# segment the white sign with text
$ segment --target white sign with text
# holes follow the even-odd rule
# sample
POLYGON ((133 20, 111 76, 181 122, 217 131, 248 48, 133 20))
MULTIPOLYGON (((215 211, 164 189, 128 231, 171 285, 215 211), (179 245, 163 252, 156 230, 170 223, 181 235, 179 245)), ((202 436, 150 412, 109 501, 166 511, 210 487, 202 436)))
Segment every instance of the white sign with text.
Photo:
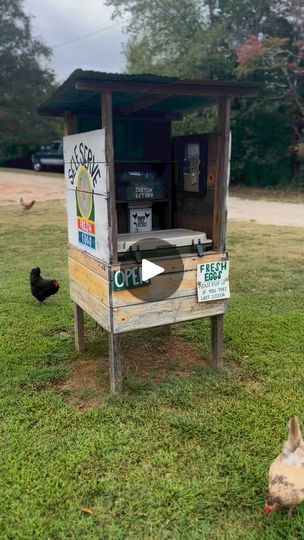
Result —
POLYGON ((64 137, 64 153, 65 169, 66 195, 68 219, 68 233, 69 243, 79 249, 89 253, 104 262, 109 262, 110 258, 109 239, 107 167, 105 160, 104 129, 77 134, 64 137))
POLYGON ((203 302, 221 300, 230 298, 229 275, 229 259, 224 261, 216 261, 197 265, 197 286, 198 302, 203 302))

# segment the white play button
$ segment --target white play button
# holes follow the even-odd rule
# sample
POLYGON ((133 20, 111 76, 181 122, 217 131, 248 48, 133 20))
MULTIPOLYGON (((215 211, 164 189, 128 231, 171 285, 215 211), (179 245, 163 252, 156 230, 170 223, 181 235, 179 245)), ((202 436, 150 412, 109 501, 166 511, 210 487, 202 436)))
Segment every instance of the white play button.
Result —
POLYGON ((146 259, 142 259, 142 281, 146 281, 158 275, 163 272, 164 272, 164 268, 158 265, 157 265, 146 259))

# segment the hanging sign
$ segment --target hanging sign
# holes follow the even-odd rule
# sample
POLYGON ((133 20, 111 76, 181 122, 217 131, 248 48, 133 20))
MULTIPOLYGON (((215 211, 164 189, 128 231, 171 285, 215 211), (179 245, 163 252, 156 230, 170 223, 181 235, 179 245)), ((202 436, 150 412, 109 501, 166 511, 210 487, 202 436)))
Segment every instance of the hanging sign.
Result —
POLYGON ((197 286, 198 302, 212 301, 226 299, 230 297, 229 278, 229 259, 224 261, 209 262, 204 264, 199 264, 197 267, 197 286))

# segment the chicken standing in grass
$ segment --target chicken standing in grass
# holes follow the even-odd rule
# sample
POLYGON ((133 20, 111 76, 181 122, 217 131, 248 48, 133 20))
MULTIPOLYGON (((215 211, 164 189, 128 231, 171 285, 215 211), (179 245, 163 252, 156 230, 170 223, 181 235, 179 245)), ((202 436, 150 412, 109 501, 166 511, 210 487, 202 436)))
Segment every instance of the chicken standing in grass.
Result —
POLYGON ((57 293, 59 289, 60 285, 58 280, 54 279, 44 279, 41 275, 41 271, 39 267, 31 269, 30 276, 30 283, 32 295, 40 301, 38 302, 43 302, 46 298, 57 293))
POLYGON ((295 416, 290 418, 289 423, 289 433, 287 442, 283 446, 282 452, 272 463, 269 470, 269 494, 265 506, 265 513, 269 514, 280 507, 289 507, 288 515, 291 516, 292 509, 304 500, 304 445, 299 424, 298 418, 295 416))
POLYGON ((20 204, 24 210, 30 210, 33 206, 35 204, 35 200, 30 201, 32 202, 26 203, 24 202, 23 198, 20 198, 20 204))

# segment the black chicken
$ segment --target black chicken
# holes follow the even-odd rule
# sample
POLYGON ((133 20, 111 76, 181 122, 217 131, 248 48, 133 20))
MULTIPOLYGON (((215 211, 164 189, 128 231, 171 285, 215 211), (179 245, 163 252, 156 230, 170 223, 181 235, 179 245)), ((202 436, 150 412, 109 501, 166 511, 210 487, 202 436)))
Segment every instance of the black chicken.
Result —
POLYGON ((41 275, 41 271, 39 267, 36 267, 31 270, 30 274, 30 278, 31 292, 33 296, 39 300, 39 302, 43 302, 46 298, 57 293, 59 289, 60 285, 58 280, 54 279, 53 280, 49 279, 44 279, 41 275))

